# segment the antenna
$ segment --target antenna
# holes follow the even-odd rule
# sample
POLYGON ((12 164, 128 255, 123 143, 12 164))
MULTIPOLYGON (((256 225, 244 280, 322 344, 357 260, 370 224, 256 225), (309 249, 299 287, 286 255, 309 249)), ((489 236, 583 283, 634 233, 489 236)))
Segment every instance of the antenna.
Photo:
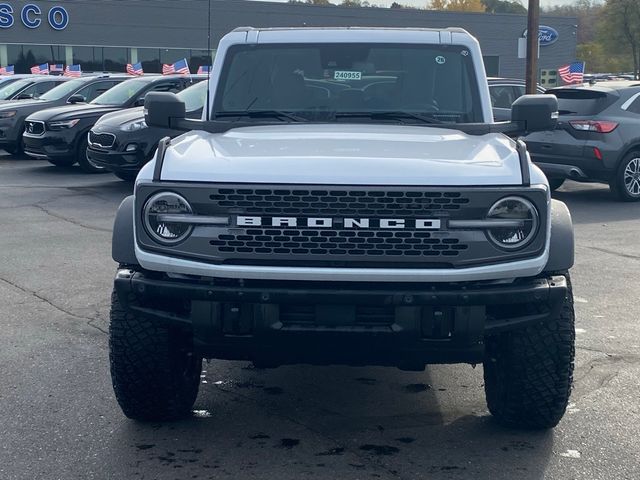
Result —
POLYGON ((211 65, 208 69, 207 76, 207 83, 206 106, 207 111, 206 114, 206 120, 209 121, 211 113, 210 110, 210 87, 211 71, 213 68, 213 60, 211 46, 211 0, 208 0, 208 14, 207 37, 207 46, 210 62, 211 60, 211 65))

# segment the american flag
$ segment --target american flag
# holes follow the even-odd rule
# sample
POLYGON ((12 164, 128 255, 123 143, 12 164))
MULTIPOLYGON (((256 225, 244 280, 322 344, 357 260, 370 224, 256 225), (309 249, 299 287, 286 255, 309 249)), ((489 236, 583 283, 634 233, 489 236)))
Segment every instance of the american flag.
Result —
POLYGON ((186 58, 172 64, 163 64, 163 69, 162 71, 163 75, 176 74, 183 74, 187 75, 191 73, 190 72, 188 64, 186 58))
POLYGON ((207 74, 211 72, 212 68, 212 66, 200 66, 198 69, 197 73, 200 74, 207 74))
POLYGON ((0 75, 14 75, 15 71, 14 70, 14 65, 9 65, 11 66, 1 67, 0 68, 0 75))
POLYGON ((63 73, 64 71, 64 65, 62 64, 51 64, 49 67, 49 72, 52 73, 63 73))
POLYGON ((49 65, 50 64, 46 63, 44 64, 38 65, 31 67, 32 68, 30 70, 32 74, 43 75, 48 75, 49 73, 49 65))
POLYGON ((81 67, 78 63, 77 65, 70 65, 66 67, 64 72, 64 76, 69 77, 81 77, 82 74, 81 67))
POLYGON ((558 69, 558 73, 565 84, 579 83, 583 83, 584 72, 585 68, 585 62, 574 62, 558 69))
POLYGON ((126 70, 127 74, 139 76, 144 74, 142 65, 139 61, 139 63, 133 64, 127 64, 126 70))

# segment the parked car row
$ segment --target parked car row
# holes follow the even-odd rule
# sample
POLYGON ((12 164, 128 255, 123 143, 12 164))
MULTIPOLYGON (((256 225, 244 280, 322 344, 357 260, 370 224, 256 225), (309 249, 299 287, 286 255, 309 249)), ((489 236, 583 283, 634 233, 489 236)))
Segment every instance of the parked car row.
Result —
MULTIPOLYGON (((153 158, 159 140, 165 136, 176 137, 179 131, 146 127, 142 106, 146 93, 154 91, 179 92, 179 96, 186 105, 188 118, 201 117, 206 97, 205 75, 181 76, 148 76, 133 78, 120 74, 97 74, 76 79, 23 75, 0 82, 0 147, 12 153, 24 152, 30 156, 47 160, 56 166, 68 166, 78 163, 83 170, 93 173, 111 171, 124 180, 134 180, 141 167, 153 158)), ((555 95, 559 102, 559 120, 554 131, 536 132, 525 137, 532 159, 547 174, 552 189, 558 189, 566 180, 606 182, 621 200, 630 201, 640 200, 640 85, 632 81, 591 86, 580 85, 550 89, 546 93, 555 95)), ((489 88, 496 121, 510 121, 511 104, 525 92, 525 81, 515 79, 488 78, 489 88)), ((538 93, 544 93, 544 88, 538 87, 538 93)))
POLYGON ((57 166, 68 166, 78 163, 83 170, 94 173, 106 170, 103 166, 93 164, 87 155, 88 143, 87 133, 99 118, 108 113, 143 106, 145 94, 151 91, 179 92, 207 77, 203 75, 184 76, 178 75, 133 77, 122 74, 95 74, 73 79, 64 77, 26 76, 0 84, 0 98, 4 91, 8 98, 0 102, 0 147, 13 154, 25 153, 32 157, 44 159, 57 166))

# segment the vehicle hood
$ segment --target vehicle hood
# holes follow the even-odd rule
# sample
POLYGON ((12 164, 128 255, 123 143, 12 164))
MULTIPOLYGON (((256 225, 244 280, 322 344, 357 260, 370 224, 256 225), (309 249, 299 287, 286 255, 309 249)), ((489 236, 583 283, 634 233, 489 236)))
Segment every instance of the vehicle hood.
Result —
POLYGON ((128 109, 113 111, 100 118, 100 119, 96 126, 106 130, 113 128, 117 128, 121 125, 136 120, 144 120, 144 107, 137 107, 128 109))
POLYGON ((416 126, 352 124, 307 125, 292 124, 238 128, 222 134, 193 131, 176 138, 165 155, 161 179, 177 181, 358 185, 433 185, 439 186, 504 185, 519 185, 522 181, 519 158, 514 141, 501 134, 468 135, 458 130, 416 126))
POLYGON ((35 100, 26 99, 21 100, 5 100, 0 102, 0 111, 9 110, 17 110, 23 108, 33 108, 37 109, 42 108, 46 108, 51 105, 55 105, 55 102, 33 99, 35 100))
POLYGON ((76 104, 72 105, 66 105, 39 111, 30 116, 30 120, 41 121, 58 121, 75 119, 80 118, 98 118, 107 113, 122 109, 120 107, 85 104, 76 104))

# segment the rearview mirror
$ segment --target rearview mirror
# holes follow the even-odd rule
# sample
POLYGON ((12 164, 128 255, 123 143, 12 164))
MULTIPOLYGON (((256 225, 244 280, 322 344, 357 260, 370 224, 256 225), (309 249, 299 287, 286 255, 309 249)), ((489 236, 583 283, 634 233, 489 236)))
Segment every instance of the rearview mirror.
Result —
POLYGON ((176 128, 176 124, 185 119, 186 113, 185 103, 181 101, 174 93, 164 92, 151 92, 146 95, 144 104, 145 110, 145 122, 149 127, 170 128, 176 128))
POLYGON ((86 98, 84 96, 77 94, 70 96, 67 102, 71 104, 82 103, 86 102, 86 98))
POLYGON ((557 123, 558 117, 558 101, 555 96, 546 94, 523 95, 513 103, 511 113, 511 121, 520 124, 525 134, 539 131, 554 130, 557 123))

